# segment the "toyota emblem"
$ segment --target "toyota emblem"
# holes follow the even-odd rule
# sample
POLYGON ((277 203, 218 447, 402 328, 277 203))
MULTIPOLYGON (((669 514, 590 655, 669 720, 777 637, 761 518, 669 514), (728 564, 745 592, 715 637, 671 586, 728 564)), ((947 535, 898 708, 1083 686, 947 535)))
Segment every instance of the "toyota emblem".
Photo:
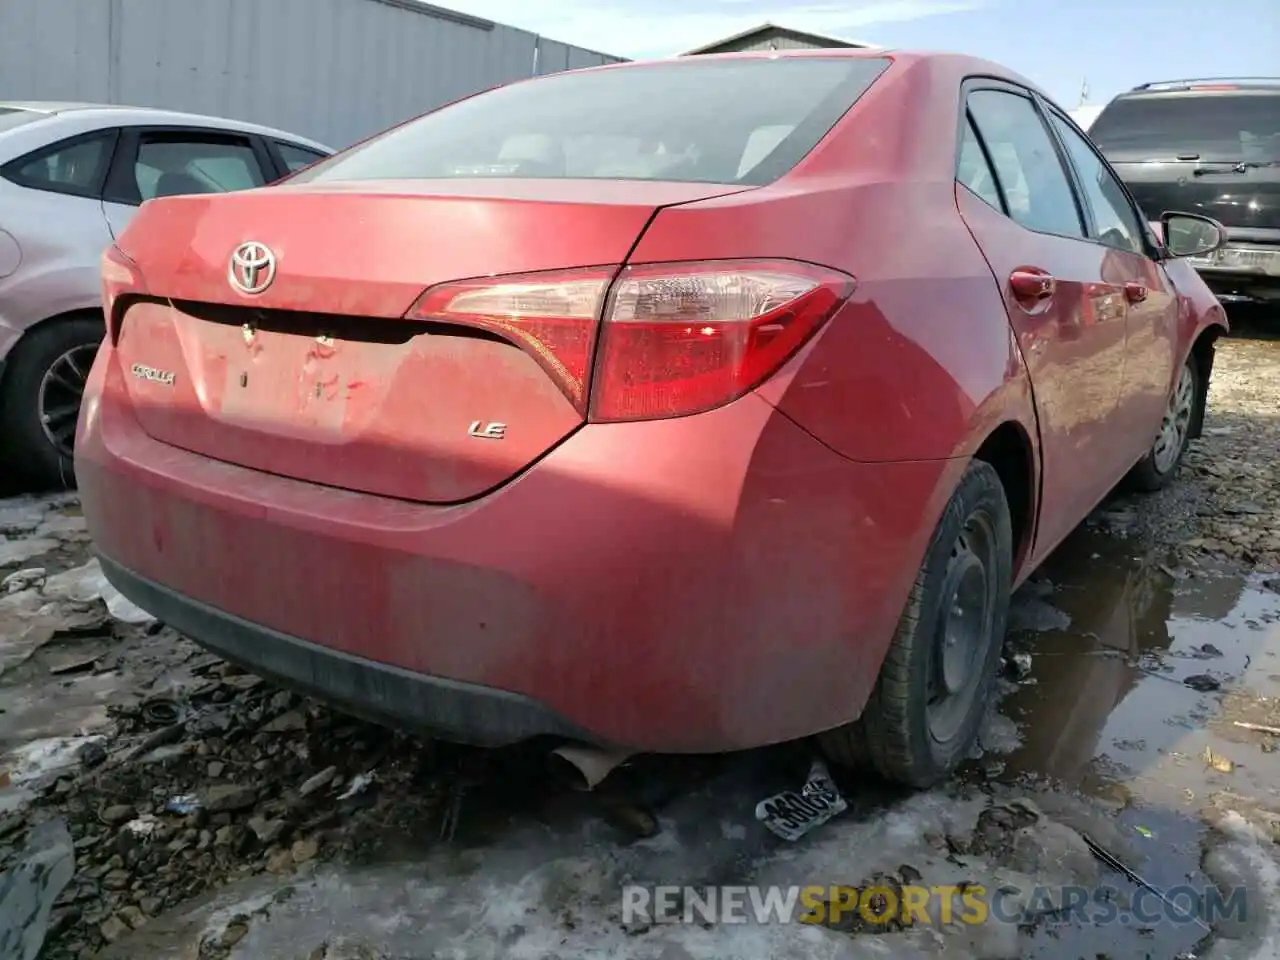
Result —
POLYGON ((231 255, 228 271, 228 280, 232 287, 242 293, 252 295, 263 293, 274 281, 276 270, 276 258, 270 249, 260 242, 250 241, 239 245, 231 255))

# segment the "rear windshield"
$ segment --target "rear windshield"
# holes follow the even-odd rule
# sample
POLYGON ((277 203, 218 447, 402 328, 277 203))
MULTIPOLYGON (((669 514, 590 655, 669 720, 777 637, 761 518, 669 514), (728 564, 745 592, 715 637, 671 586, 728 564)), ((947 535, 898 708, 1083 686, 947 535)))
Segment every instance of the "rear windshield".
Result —
POLYGON ((0 107, 0 132, 22 125, 40 118, 43 114, 33 111, 17 108, 0 107))
POLYGON ((1245 160, 1280 161, 1280 92, 1267 92, 1151 95, 1117 99, 1106 108, 1088 131, 1108 159, 1117 162, 1184 158, 1188 159, 1238 161, 1245 160))
POLYGON ((791 58, 712 61, 692 59, 675 63, 559 74, 495 89, 426 115, 302 172, 291 183, 386 179, 468 178, 472 177, 630 179, 759 185, 783 175, 810 151, 889 64, 886 58, 791 58))

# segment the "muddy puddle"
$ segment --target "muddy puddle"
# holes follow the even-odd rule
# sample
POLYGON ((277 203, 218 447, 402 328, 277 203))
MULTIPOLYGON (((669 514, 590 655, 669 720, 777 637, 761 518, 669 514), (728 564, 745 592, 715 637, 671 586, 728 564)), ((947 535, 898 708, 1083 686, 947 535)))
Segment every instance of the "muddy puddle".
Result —
POLYGON ((1088 792, 1195 810, 1215 790, 1252 791, 1260 797, 1271 795, 1280 760, 1272 754, 1272 736, 1236 725, 1236 721, 1280 728, 1280 594, 1263 585, 1263 578, 1247 579, 1207 564, 1191 569, 1159 562, 1159 557, 1129 557, 1123 542, 1083 531, 1066 544, 1043 571, 1053 588, 1037 585, 1018 601, 1047 612, 1034 614, 1042 627, 1013 633, 1011 645, 1031 655, 1030 676, 1004 703, 1003 712, 1018 724, 1020 745, 1008 758, 1009 773, 1031 772, 1076 785, 1088 792))
MULTIPOLYGON (((1082 529, 1066 542, 1016 600, 1009 646, 1025 675, 1003 702, 1000 713, 1013 724, 996 723, 991 754, 984 761, 993 778, 1007 782, 1043 781, 1115 804, 1118 833, 1132 841, 1132 869, 1162 890, 1209 883, 1201 868, 1209 825, 1221 809, 1249 810, 1260 823, 1280 822, 1280 790, 1280 660, 1280 595, 1261 577, 1243 577, 1207 560, 1192 567, 1095 530, 1082 529)), ((1050 933, 1033 937, 1031 956, 1119 956, 1116 929, 1072 928, 1069 950, 1050 933)), ((1195 947, 1198 930, 1168 925, 1133 931, 1129 949, 1150 950, 1149 956, 1176 956, 1195 947)))

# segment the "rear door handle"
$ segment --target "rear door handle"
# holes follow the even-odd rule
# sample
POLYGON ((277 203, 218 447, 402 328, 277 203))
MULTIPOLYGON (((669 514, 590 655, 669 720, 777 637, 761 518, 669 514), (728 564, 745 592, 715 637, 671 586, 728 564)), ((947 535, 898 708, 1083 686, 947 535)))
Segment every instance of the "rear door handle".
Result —
POLYGON ((1009 283, 1015 297, 1023 301, 1039 302, 1050 299, 1056 291, 1056 279, 1046 271, 1032 267, 1023 267, 1015 270, 1010 274, 1009 283))
POLYGON ((1148 293, 1148 288, 1144 285, 1135 281, 1129 281, 1124 284, 1124 290, 1126 298, 1130 303, 1139 303, 1146 300, 1148 293))

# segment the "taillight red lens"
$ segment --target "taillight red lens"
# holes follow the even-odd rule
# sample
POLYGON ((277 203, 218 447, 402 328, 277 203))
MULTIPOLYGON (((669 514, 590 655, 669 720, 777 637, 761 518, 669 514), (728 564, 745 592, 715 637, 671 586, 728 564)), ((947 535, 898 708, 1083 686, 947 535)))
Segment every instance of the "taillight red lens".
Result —
POLYGON ((107 338, 110 342, 115 342, 119 321, 121 298, 127 295, 143 295, 147 292, 145 280, 138 265, 113 243, 103 253, 100 263, 100 271, 107 338))
POLYGON ((792 261, 715 261, 640 265, 624 268, 614 285, 606 308, 592 390, 590 418, 596 421, 638 420, 687 415, 723 405, 749 392, 778 370, 835 312, 854 291, 855 279, 837 271, 792 261))
POLYGON ((461 324, 491 331, 520 345, 550 374, 577 409, 585 413, 587 381, 600 313, 608 283, 617 270, 616 266, 477 279, 443 284, 426 290, 408 314, 411 318, 461 324))

